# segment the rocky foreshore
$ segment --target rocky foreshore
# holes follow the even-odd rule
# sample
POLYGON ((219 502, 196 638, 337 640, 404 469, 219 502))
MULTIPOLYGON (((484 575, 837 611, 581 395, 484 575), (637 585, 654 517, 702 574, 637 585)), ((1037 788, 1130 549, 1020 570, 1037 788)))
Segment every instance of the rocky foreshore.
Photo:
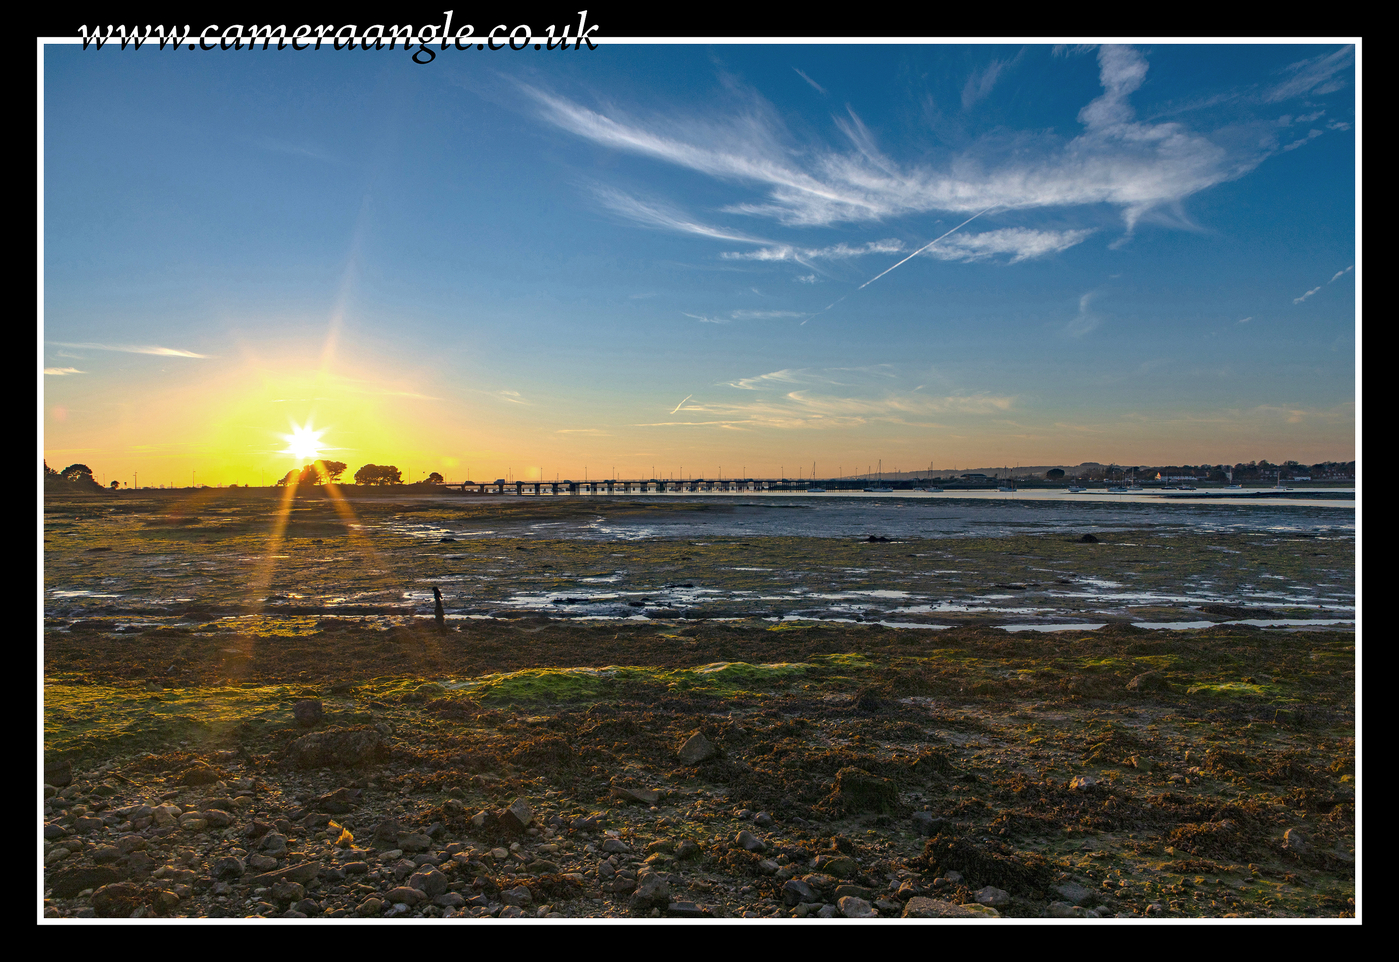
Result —
MULTIPOLYGON (((152 792, 100 768, 63 785, 46 785, 44 838, 47 918, 262 917, 291 918, 577 918, 581 917, 754 918, 995 918, 1014 898, 991 884, 976 888, 956 869, 930 874, 848 854, 862 842, 838 833, 825 839, 812 823, 783 824, 766 812, 726 808, 722 799, 700 790, 675 799, 663 790, 613 788, 617 806, 584 815, 561 814, 557 799, 517 800, 501 810, 470 813, 457 797, 425 812, 380 778, 358 778, 320 795, 324 772, 271 781, 231 756, 185 766, 152 792)), ((1072 881, 1051 887, 1060 897, 1038 906, 1046 918, 1124 916, 1072 881)), ((923 837, 942 820, 916 811, 898 834, 923 837)), ((692 755, 712 747, 698 734, 681 747, 692 755)))

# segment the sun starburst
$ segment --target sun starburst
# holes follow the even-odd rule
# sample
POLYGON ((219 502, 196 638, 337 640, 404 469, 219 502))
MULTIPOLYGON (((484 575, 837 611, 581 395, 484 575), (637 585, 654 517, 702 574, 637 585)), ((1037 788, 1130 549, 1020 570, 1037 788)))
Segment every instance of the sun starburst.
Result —
POLYGON ((303 426, 292 425, 293 430, 291 434, 282 436, 288 445, 284 452, 291 455, 299 461, 314 460, 319 457, 321 449, 321 438, 325 430, 314 430, 309 422, 303 426))

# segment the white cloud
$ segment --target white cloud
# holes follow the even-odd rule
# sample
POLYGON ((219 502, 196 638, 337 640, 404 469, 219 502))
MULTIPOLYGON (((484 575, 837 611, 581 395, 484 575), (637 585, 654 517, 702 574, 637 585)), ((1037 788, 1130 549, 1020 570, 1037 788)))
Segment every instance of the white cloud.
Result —
POLYGON ((1350 265, 1342 271, 1338 271, 1327 283, 1331 283, 1345 275, 1347 273, 1353 270, 1354 265, 1350 265))
POLYGON ((1290 143, 1281 148, 1285 152, 1298 148, 1311 140, 1322 135, 1323 131, 1316 129, 1311 129, 1306 136, 1290 143))
POLYGON ((1302 295, 1296 298, 1294 298, 1293 303, 1298 304, 1304 301, 1311 296, 1321 290, 1321 285, 1308 291, 1302 295))
POLYGON ((1080 297, 1078 314, 1063 330, 1066 335, 1077 338, 1085 335, 1098 327, 1101 322, 1101 318, 1090 311, 1090 305, 1097 296, 1098 291, 1090 291, 1080 297))
MULTIPOLYGON (((734 202, 723 210, 801 227, 875 222, 907 214, 939 211, 965 214, 992 208, 1026 209, 1111 204, 1121 209, 1129 229, 1148 209, 1177 202, 1207 188, 1247 173, 1267 155, 1261 149, 1250 155, 1234 155, 1179 123, 1136 122, 1128 97, 1141 86, 1148 70, 1144 57, 1129 47, 1105 46, 1098 53, 1103 93, 1079 112, 1084 131, 1068 141, 1049 133, 1025 134, 1013 158, 990 164, 975 145, 944 165, 901 164, 883 155, 857 116, 836 119, 854 149, 794 148, 775 110, 756 97, 742 115, 706 118, 666 116, 638 119, 616 108, 593 109, 533 87, 523 88, 551 124, 595 143, 650 157, 721 180, 755 186, 766 192, 763 200, 734 202)), ((690 222, 678 228, 705 233, 690 222)))
POLYGON ((842 243, 822 248, 801 248, 788 245, 775 245, 751 252, 723 252, 720 256, 725 259, 767 261, 791 261, 804 264, 810 261, 821 259, 847 259, 871 254, 896 253, 905 250, 903 242, 893 239, 887 239, 854 246, 842 243))
POLYGON ((981 70, 975 72, 969 77, 961 95, 963 109, 969 109, 989 95, 1001 73, 1012 61, 1004 61, 994 60, 981 70))
POLYGON ((600 202, 609 209, 636 222, 656 228, 700 235, 716 239, 758 244, 770 244, 771 242, 726 229, 716 228, 693 220, 665 204, 638 199, 613 188, 599 187, 593 190, 600 202))
POLYGON ((1023 228, 1008 228, 971 234, 955 234, 945 239, 940 245, 929 248, 925 254, 942 259, 966 261, 983 259, 1000 254, 1010 254, 1012 263, 1060 252, 1080 243, 1092 234, 1091 230, 1042 231, 1023 228))
POLYGON ((57 376, 62 376, 87 373, 78 369, 70 367, 51 367, 43 369, 44 375, 57 376))
POLYGON ((1336 74, 1348 69, 1354 64, 1354 46, 1348 45, 1339 50, 1295 63, 1285 68, 1284 72, 1293 75, 1264 93, 1264 99, 1270 102, 1278 102, 1302 95, 1328 93, 1342 88, 1344 84, 1334 79, 1336 74))
POLYGON ((122 345, 110 345, 95 343, 76 343, 52 342, 58 346, 82 349, 144 354, 162 356, 198 358, 208 358, 212 356, 179 349, 156 346, 122 345))
POLYGON ((1015 397, 982 393, 930 397, 925 394, 886 394, 880 397, 853 397, 793 390, 781 394, 734 403, 710 402, 686 404, 684 411, 698 416, 698 420, 655 422, 638 425, 644 427, 802 428, 835 428, 877 423, 929 426, 948 416, 981 416, 1002 413, 1014 407, 1015 397))

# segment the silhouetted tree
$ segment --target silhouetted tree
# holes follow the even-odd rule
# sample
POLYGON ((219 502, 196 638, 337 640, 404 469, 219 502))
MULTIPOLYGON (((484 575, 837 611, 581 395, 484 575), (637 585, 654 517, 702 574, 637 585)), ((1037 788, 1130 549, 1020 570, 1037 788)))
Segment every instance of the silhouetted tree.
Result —
POLYGON ((391 465, 381 465, 366 464, 356 472, 354 476, 357 485, 396 485, 402 483, 400 469, 391 465))
POLYGON ((430 473, 426 479, 427 483, 431 483, 438 484, 443 483, 444 479, 440 473, 434 471, 430 473))
POLYGON ((348 466, 345 462, 323 460, 318 462, 325 475, 325 480, 331 483, 337 483, 342 474, 347 470, 348 466))
POLYGON ((1058 480, 1063 478, 1065 474, 1064 470, 1057 468, 1047 470, 1045 477, 1050 480, 1058 480))
POLYGON ((119 488, 120 482, 114 479, 114 480, 110 482, 110 488, 114 491, 119 488))
POLYGON ((60 472, 61 476, 66 480, 73 481, 94 483, 93 472, 86 464, 76 463, 67 467, 60 472))
POLYGON ((285 486, 297 482, 301 472, 296 469, 292 469, 282 478, 276 482, 276 486, 285 486))

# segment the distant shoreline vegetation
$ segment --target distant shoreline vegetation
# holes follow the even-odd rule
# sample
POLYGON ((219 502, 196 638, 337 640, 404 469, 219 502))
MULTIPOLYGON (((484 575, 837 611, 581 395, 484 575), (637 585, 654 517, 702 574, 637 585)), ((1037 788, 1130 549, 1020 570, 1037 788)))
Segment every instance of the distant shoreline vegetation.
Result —
MULTIPOLYGON (((909 482, 968 483, 1007 479, 1019 482, 1047 481, 1053 483, 1130 481, 1174 483, 1237 483, 1273 481, 1354 482, 1356 461, 1326 461, 1308 465, 1292 460, 1277 463, 1261 460, 1233 464, 1169 465, 1126 465, 1085 462, 1075 466, 1024 466, 976 471, 936 469, 882 472, 883 481, 892 483, 909 482)), ((44 462, 45 493, 89 493, 132 488, 131 484, 114 480, 105 486, 97 482, 91 467, 77 462, 57 472, 44 462)), ((270 487, 340 485, 349 465, 338 460, 317 460, 298 469, 291 469, 270 487)), ((434 470, 419 482, 405 481, 398 466, 368 463, 359 468, 352 476, 354 486, 367 487, 440 485, 447 483, 443 475, 434 470)), ((250 488, 251 484, 193 485, 189 487, 250 488)), ((831 481, 855 480, 865 476, 857 473, 824 479, 831 481)), ((176 485, 146 485, 147 489, 172 488, 176 485)))

